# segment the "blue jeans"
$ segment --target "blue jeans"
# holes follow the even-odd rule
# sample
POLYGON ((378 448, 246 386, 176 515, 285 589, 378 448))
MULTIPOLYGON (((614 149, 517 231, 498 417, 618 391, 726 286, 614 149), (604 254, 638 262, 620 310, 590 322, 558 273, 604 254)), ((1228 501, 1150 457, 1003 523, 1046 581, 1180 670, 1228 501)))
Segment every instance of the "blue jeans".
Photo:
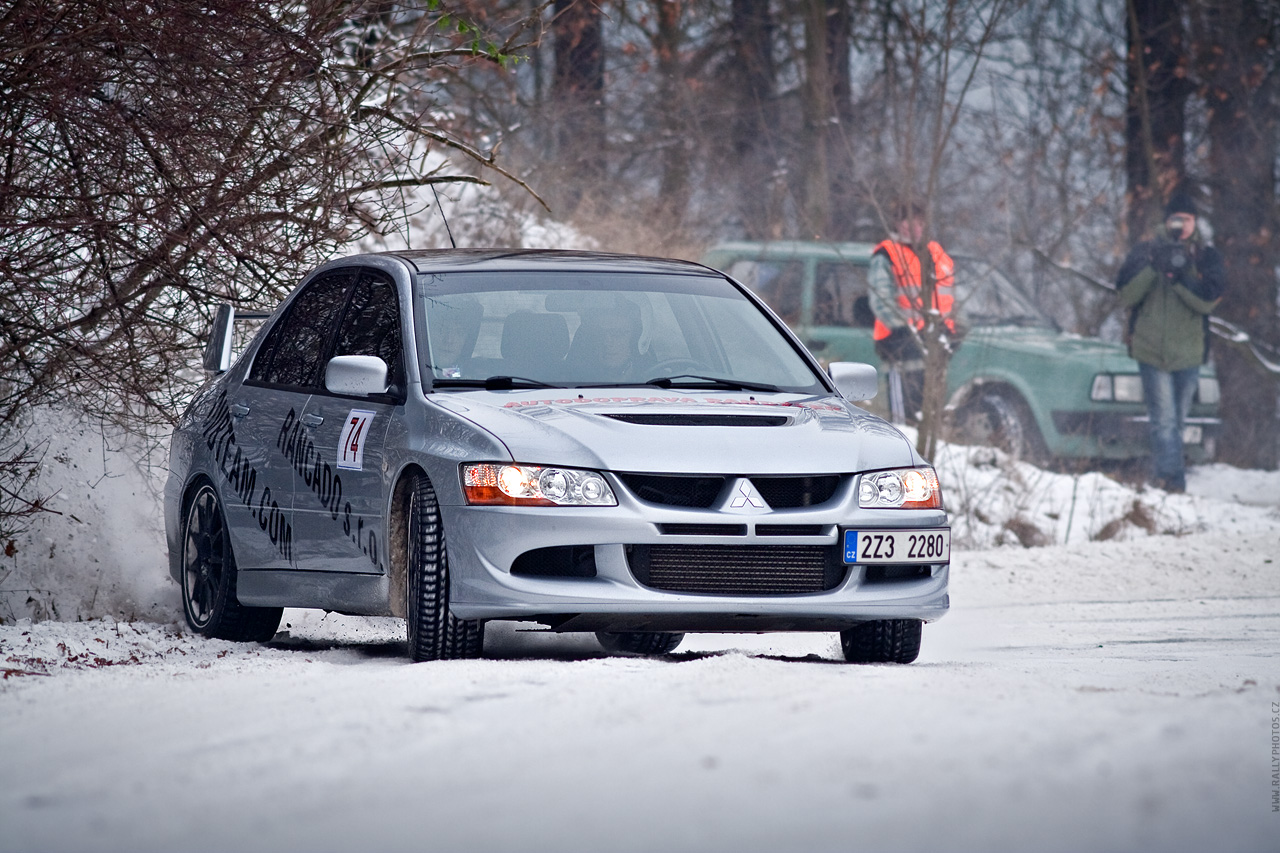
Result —
POLYGON ((1185 491, 1185 474, 1182 437, 1184 422, 1189 412, 1198 382, 1199 366, 1173 371, 1165 371, 1141 362, 1139 366, 1144 397, 1150 421, 1149 430, 1155 481, 1157 485, 1175 491, 1185 491))

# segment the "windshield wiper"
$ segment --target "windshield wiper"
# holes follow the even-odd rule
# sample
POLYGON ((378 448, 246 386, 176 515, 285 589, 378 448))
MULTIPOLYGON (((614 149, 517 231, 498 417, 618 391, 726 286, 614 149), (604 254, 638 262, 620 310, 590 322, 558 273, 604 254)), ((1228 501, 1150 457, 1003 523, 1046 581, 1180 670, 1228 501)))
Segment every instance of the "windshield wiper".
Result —
POLYGON ((487 390, 510 390, 518 388, 561 388, 565 386, 547 383, 539 380, 507 375, 499 375, 481 379, 467 379, 449 378, 433 379, 432 387, 466 387, 483 388, 487 390))
POLYGON ((682 382, 678 383, 674 380, 683 378, 697 380, 727 389, 773 393, 782 392, 781 388, 770 384, 748 382, 732 379, 693 374, 677 374, 669 377, 657 377, 649 380, 642 384, 663 388, 682 387, 689 387, 694 383, 682 382))

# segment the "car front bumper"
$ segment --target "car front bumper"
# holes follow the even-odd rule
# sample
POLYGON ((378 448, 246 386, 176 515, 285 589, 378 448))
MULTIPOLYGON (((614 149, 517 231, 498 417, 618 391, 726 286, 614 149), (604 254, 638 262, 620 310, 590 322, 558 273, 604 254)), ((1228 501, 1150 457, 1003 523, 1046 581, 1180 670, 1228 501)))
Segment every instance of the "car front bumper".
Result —
POLYGON ((860 510, 850 488, 846 494, 821 506, 748 515, 646 504, 619 491, 620 506, 595 508, 442 506, 452 580, 451 610, 460 618, 536 621, 561 631, 725 631, 840 630, 865 621, 885 619, 937 620, 948 611, 949 562, 924 563, 887 573, 910 575, 887 579, 883 570, 857 565, 844 566, 838 556, 842 529, 929 529, 947 526, 943 510, 860 510), (756 594, 678 591, 646 585, 638 577, 637 557, 647 549, 664 549, 668 555, 713 553, 722 563, 719 574, 733 576, 734 554, 749 552, 755 559, 797 550, 828 554, 828 587, 817 591, 756 594), (584 576, 531 576, 511 571, 520 556, 539 549, 571 549, 591 564, 592 574, 584 576), (735 535, 686 535, 673 525, 710 525, 737 527, 735 535), (767 535, 770 525, 804 525, 811 535, 767 535))
MULTIPOLYGON (((1145 456, 1149 451, 1149 418, 1145 413, 1127 412, 1054 411, 1052 415, 1053 424, 1064 446, 1073 445, 1071 455, 1123 459, 1145 456)), ((1184 439, 1185 451, 1192 462, 1210 462, 1216 454, 1216 444, 1221 431, 1221 418, 1198 414, 1194 412, 1185 420, 1184 439)))

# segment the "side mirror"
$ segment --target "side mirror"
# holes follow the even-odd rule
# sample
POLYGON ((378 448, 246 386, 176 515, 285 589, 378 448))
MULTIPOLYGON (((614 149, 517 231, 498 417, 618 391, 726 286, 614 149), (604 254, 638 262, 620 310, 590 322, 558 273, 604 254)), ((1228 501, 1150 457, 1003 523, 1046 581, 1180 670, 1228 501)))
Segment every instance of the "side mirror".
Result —
POLYGON ((876 368, 865 363, 847 362, 834 362, 829 365, 829 373, 836 387, 845 398, 854 402, 872 400, 878 392, 878 378, 876 368))
POLYGON ((235 309, 229 304, 223 303, 218 306, 208 336, 203 356, 203 366, 205 370, 217 374, 225 372, 230 368, 232 353, 232 337, 235 315, 235 309))
POLYGON ((388 393, 388 366, 384 360, 375 356, 348 355, 335 357, 328 362, 325 372, 325 388, 332 393, 347 396, 367 397, 372 395, 388 393))

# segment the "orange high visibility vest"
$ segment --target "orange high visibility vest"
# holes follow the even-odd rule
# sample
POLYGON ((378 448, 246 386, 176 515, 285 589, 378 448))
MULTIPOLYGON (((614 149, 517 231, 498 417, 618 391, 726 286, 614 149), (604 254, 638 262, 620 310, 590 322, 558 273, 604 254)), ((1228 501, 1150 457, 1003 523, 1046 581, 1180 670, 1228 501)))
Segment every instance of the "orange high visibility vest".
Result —
MULTIPOLYGON (((891 263, 898 290, 897 302, 908 318, 908 323, 918 331, 924 328, 920 259, 908 245, 886 240, 876 246, 875 252, 884 251, 891 263)), ((934 263, 935 277, 935 288, 933 305, 944 317, 948 329, 954 332, 954 323, 950 317, 954 302, 952 293, 954 266, 952 259, 938 243, 932 241, 927 245, 934 263)), ((873 340, 882 340, 892 333, 878 317, 874 323, 873 340)))

